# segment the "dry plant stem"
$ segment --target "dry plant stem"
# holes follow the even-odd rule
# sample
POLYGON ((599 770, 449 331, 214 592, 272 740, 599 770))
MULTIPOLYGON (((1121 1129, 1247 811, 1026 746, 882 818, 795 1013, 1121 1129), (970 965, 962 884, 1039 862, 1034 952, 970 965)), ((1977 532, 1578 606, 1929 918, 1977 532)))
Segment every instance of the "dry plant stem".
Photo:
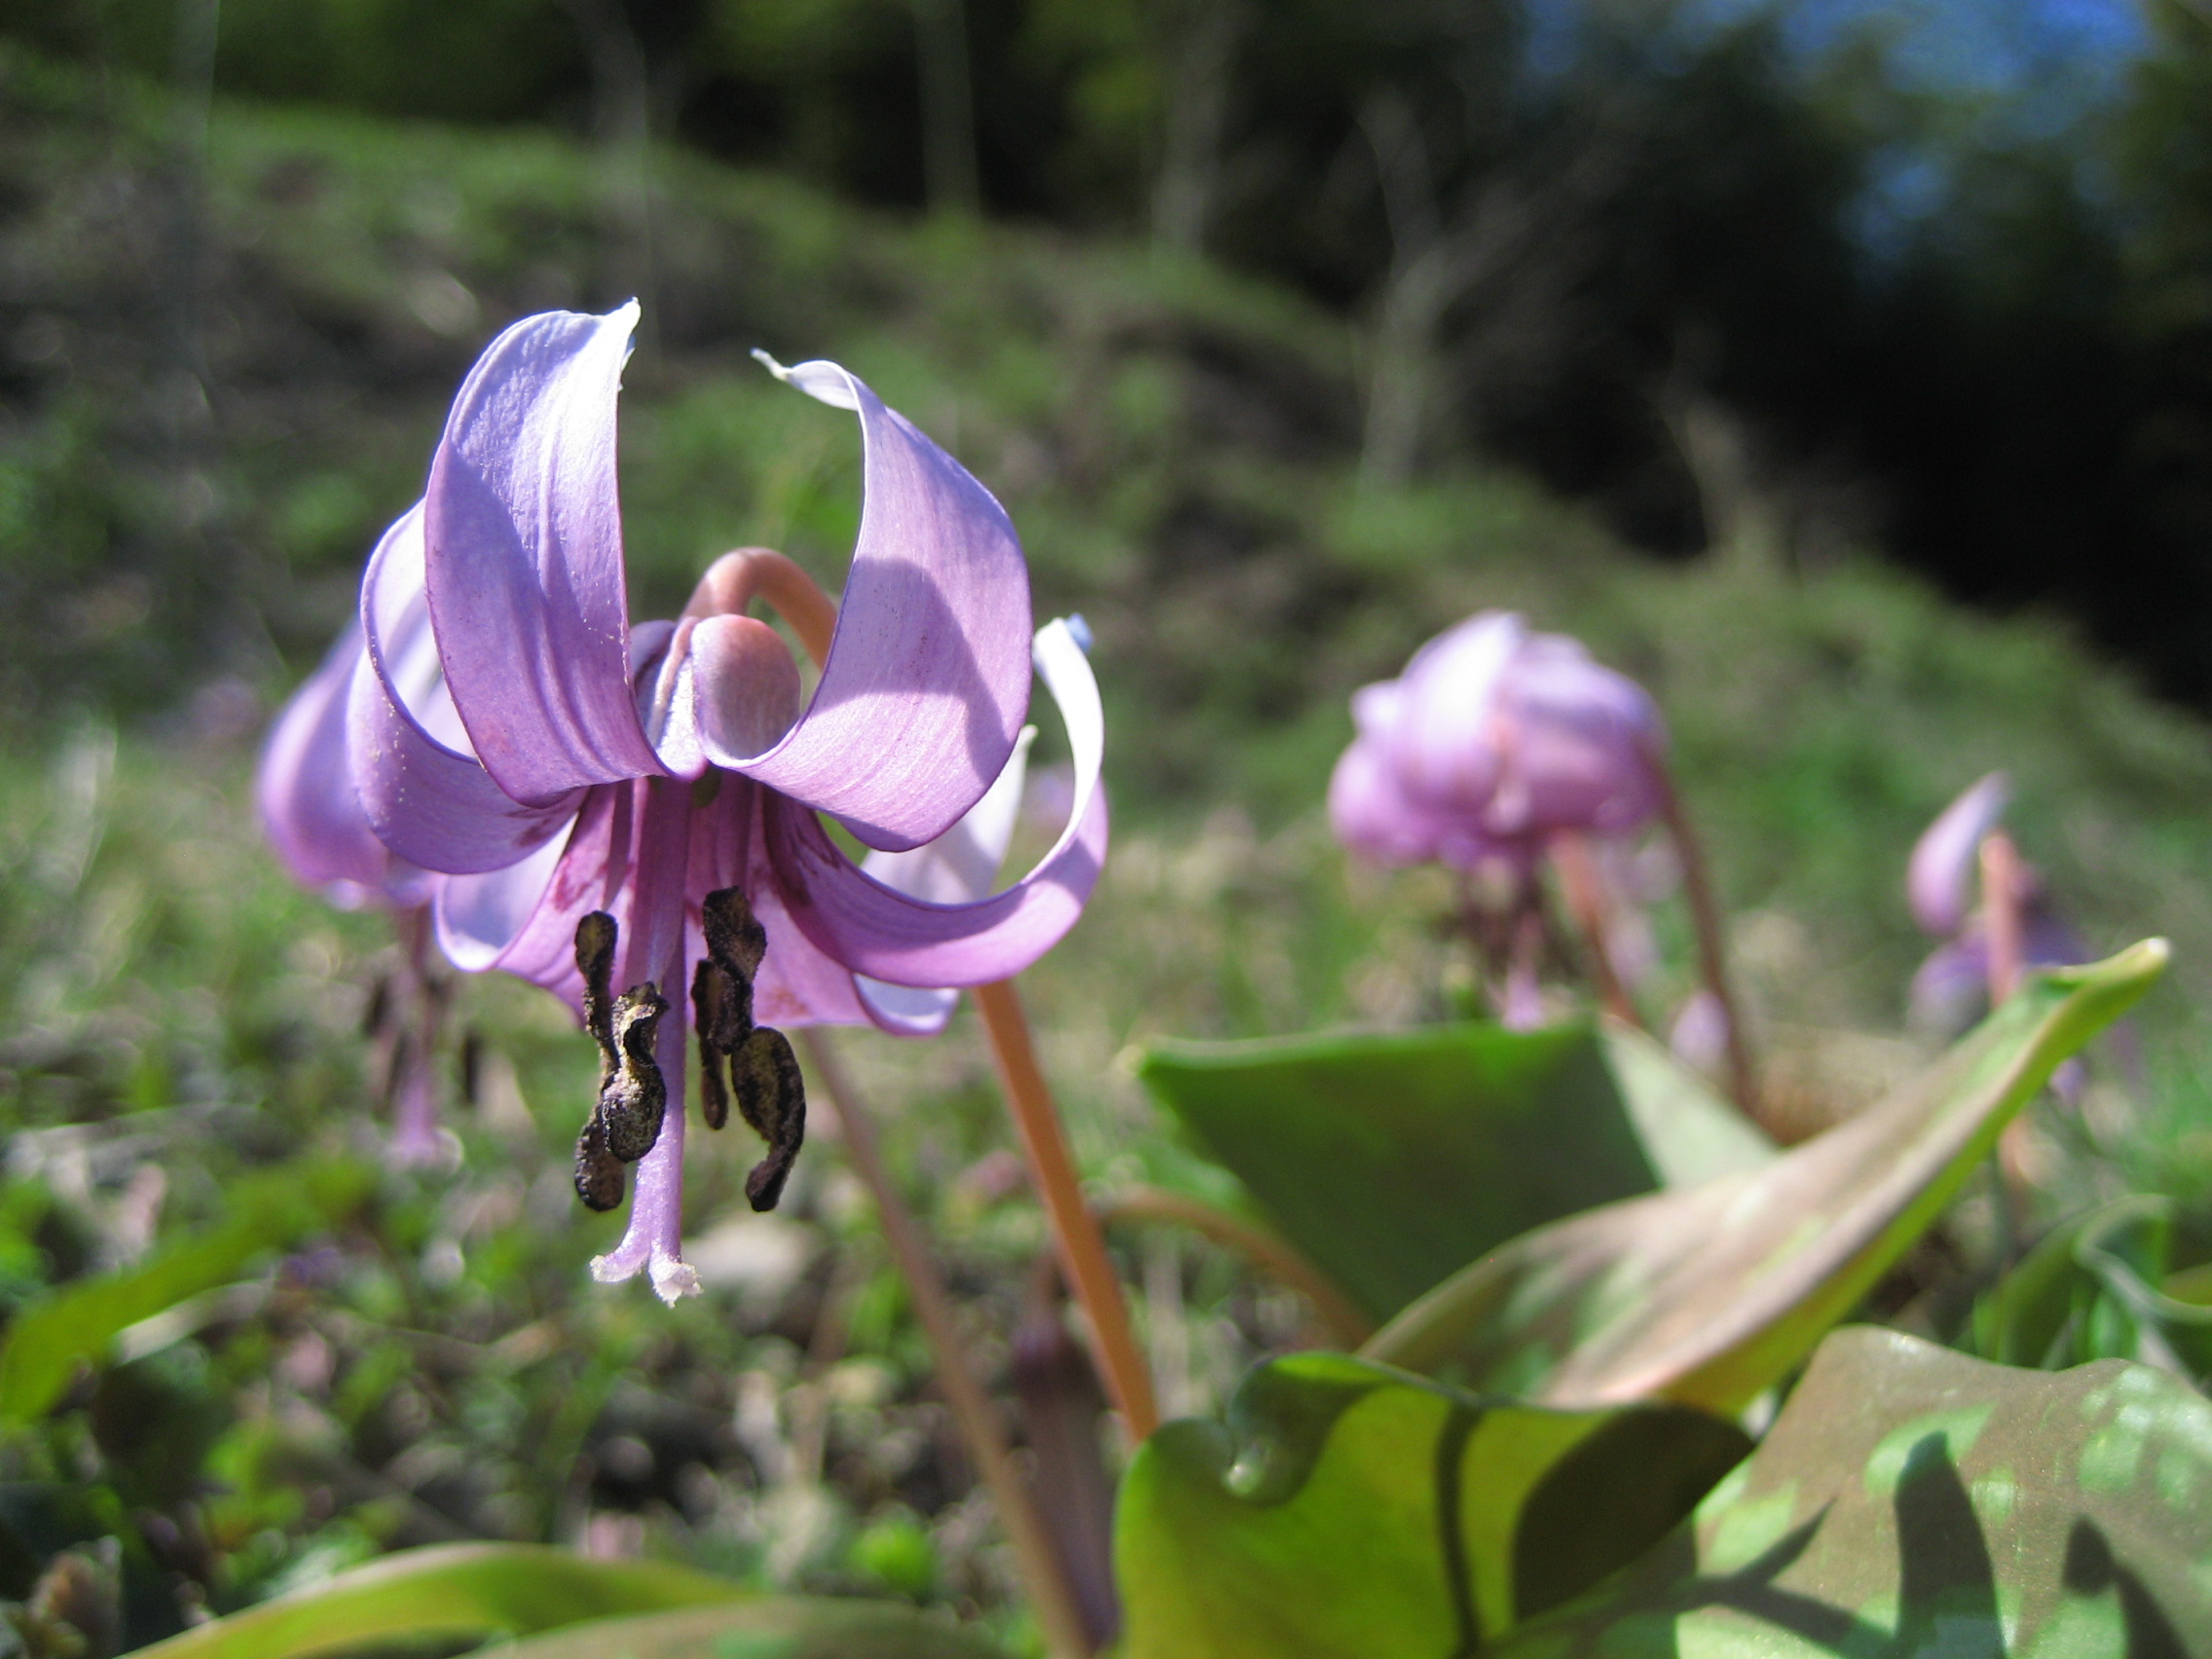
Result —
POLYGON ((1154 1188, 1139 1186, 1119 1191, 1091 1207, 1102 1228, 1121 1222, 1166 1222, 1186 1227, 1235 1254, 1307 1299, 1333 1340, 1347 1350, 1355 1349, 1374 1334, 1375 1326, 1342 1291, 1304 1257, 1269 1232, 1191 1198, 1154 1188))
POLYGON ((1037 1061, 1026 1018, 1013 981, 1005 980, 976 987, 972 993, 985 1025, 1003 1089, 1013 1113, 1033 1178, 1048 1215, 1063 1271, 1088 1324, 1101 1378, 1132 1442, 1145 1440, 1159 1424, 1150 1371, 1132 1337, 1126 1307, 1098 1228, 1086 1201, 1048 1084, 1037 1061))
POLYGON ((911 1294, 916 1313, 932 1349, 938 1377, 961 1438, 990 1496, 1014 1554, 1034 1610, 1055 1659, 1075 1659, 1092 1652, 1054 1548, 1009 1450, 998 1411, 967 1366, 968 1343, 961 1332, 952 1302, 919 1224, 899 1194, 882 1160, 872 1121, 859 1101, 831 1047, 817 1029, 798 1034, 808 1060, 838 1118, 848 1159, 876 1204, 884 1235, 911 1294))
POLYGON ((1558 872, 1567 905, 1584 937, 1592 980, 1606 1011, 1618 1019, 1648 1030, 1639 1010, 1615 973, 1609 950, 1609 932, 1603 885, 1586 840, 1579 834, 1567 831, 1555 837, 1549 850, 1558 872))
POLYGON ((1676 845, 1698 949, 1702 977, 1721 1008, 1726 1023, 1726 1046, 1731 1096, 1746 1116, 1762 1128, 1772 1130, 1758 1095, 1739 1010, 1728 983, 1719 912, 1713 892, 1702 847, 1671 780, 1663 769, 1657 769, 1661 815, 1676 845))

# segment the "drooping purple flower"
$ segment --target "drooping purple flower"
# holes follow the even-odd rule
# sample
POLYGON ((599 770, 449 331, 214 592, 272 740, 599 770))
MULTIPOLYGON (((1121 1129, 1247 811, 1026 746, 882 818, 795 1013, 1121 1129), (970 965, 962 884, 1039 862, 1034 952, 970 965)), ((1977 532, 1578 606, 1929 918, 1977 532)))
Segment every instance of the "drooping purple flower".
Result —
POLYGON ((578 1191, 598 1208, 618 1203, 629 1165, 637 1174, 627 1232, 593 1272, 608 1281, 646 1272, 667 1300, 696 1287, 679 1238, 687 1029, 701 1048, 702 1111, 714 1125, 733 1099, 771 1146, 748 1183, 756 1206, 773 1204, 804 1128, 797 1069, 778 1026, 869 1022, 908 1035, 941 1028, 957 988, 1007 977, 1035 960, 1073 925, 1096 879, 1107 842, 1099 700, 1083 651, 1064 622, 1032 633, 1026 567, 1005 511, 960 465, 842 368, 818 361, 776 372, 816 398, 858 414, 864 442, 864 507, 854 561, 830 635, 828 604, 778 555, 746 551, 718 561, 678 621, 629 623, 614 461, 615 408, 636 305, 600 316, 551 313, 516 323, 492 344, 464 381, 436 451, 424 498, 384 535, 363 578, 361 656, 348 690, 347 748, 356 800, 375 837, 407 864, 440 873, 430 900, 441 944, 459 967, 511 971, 568 1000, 601 1045, 603 1090, 578 1145, 578 1191), (1071 822, 1036 870, 986 898, 1013 820, 1004 782, 1021 740, 1033 666, 1060 706, 1078 775, 1071 822), (763 593, 828 637, 812 698, 781 635, 745 611, 763 593), (818 811, 897 864, 880 880, 850 861, 823 828, 818 811))
POLYGON ((1465 870, 1498 858, 1528 866, 1551 837, 1567 831, 1619 836, 1641 828, 1658 810, 1663 786, 1656 769, 1665 746, 1664 726, 1651 700, 1634 682, 1595 662, 1578 643, 1563 636, 1531 632, 1518 614, 1489 610, 1464 621, 1419 648, 1399 679, 1364 687, 1352 699, 1357 735, 1339 762, 1328 793, 1331 821, 1339 839, 1365 857, 1393 866, 1436 861, 1465 870))
MULTIPOLYGON (((2008 775, 1995 771, 1969 787, 1934 820, 1916 844, 1907 868, 1907 899, 1915 920, 1926 933, 1941 941, 1915 973, 1909 994, 1910 1017, 1923 1029, 1944 1034, 1962 1032, 1988 1010, 1995 968, 1991 921, 1977 895, 1983 843, 2000 830, 2011 797, 2008 775)), ((2010 899, 2019 968, 2068 966, 2091 960, 2087 947, 2055 911, 2039 871, 2019 863, 2010 899)))
POLYGON ((257 776, 257 804, 267 837, 294 878, 346 910, 378 904, 390 910, 400 949, 396 971, 382 979, 371 1001, 370 1032, 378 1054, 379 1092, 393 1113, 392 1156, 401 1162, 422 1163, 438 1159, 436 1053, 446 996, 429 962, 429 901, 439 878, 394 856, 369 828, 352 783, 346 728, 350 685, 362 657, 359 628, 350 627, 280 713, 265 745, 257 776))

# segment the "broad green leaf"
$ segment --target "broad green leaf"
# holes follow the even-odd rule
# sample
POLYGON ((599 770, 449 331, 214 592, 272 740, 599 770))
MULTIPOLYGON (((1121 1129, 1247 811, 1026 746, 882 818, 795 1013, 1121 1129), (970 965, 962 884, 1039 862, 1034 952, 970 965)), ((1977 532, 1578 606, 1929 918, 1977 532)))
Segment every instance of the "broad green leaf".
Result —
POLYGON ((286 1659, 377 1642, 436 1637, 448 1640, 497 1633, 527 1636, 591 1620, 736 1602, 750 1598, 740 1586, 686 1567, 643 1560, 605 1561, 547 1546, 487 1543, 436 1546, 398 1553, 138 1650, 137 1659, 286 1659))
POLYGON ((1773 1143, 1735 1107, 1646 1032, 1609 1017, 1601 1029, 1607 1062, 1634 1126, 1663 1186, 1692 1185, 1763 1165, 1777 1156, 1773 1143))
POLYGON ((1651 1189, 1657 1181, 1592 1031, 1581 1025, 1525 1034, 1471 1022, 1389 1034, 1358 1033, 1223 1043, 1162 1042, 1145 1053, 1138 1075, 1154 1095, 1176 1114, 1198 1146, 1240 1179, 1258 1209, 1292 1245, 1345 1289, 1371 1317, 1385 1319, 1483 1252, 1548 1220, 1651 1189))
POLYGON ((1829 1336, 1753 1457, 1713 1491, 1691 1521, 1637 1566, 1572 1606, 1525 1626, 1486 1659, 1675 1659, 1686 1655, 1776 1659, 1837 1653, 1856 1659, 2177 1659, 2212 1651, 2212 1404, 2169 1375, 2113 1359, 2055 1375, 1990 1365, 1891 1331, 1860 1327, 1829 1336))
POLYGON ((26 1422, 44 1414, 62 1395, 78 1363, 100 1358, 123 1330, 206 1291, 231 1282, 259 1255, 287 1245, 357 1204, 370 1187, 370 1172, 348 1162, 278 1168, 239 1181, 226 1191, 227 1219, 205 1234, 168 1243, 129 1268, 71 1284, 25 1308, 0 1341, 0 1424, 26 1422))
POLYGON ((1526 1235, 1456 1275, 1400 1314, 1361 1350, 1370 1357, 1494 1392, 1528 1395, 1560 1406, 1595 1406, 1661 1396, 1733 1415, 1798 1363, 1940 1212, 2009 1122, 2065 1058, 2136 1001, 2163 968, 2168 948, 2152 940, 2098 965, 2036 976, 1915 1084, 1763 1166, 1696 1187, 1618 1202, 1526 1235))
POLYGON ((499 1659, 1004 1659, 1001 1650, 975 1634, 900 1603, 817 1598, 765 1597, 734 1604, 591 1622, 499 1649, 499 1659))
POLYGON ((1750 1448, 1737 1428, 1698 1412, 1659 1405, 1571 1414, 1474 1396, 1343 1355, 1307 1353, 1275 1361, 1253 1373, 1233 1402, 1227 1425, 1189 1419, 1163 1425, 1135 1455, 1117 1501, 1117 1565, 1128 1633, 1124 1659, 1371 1659, 1377 1655, 1454 1655, 1585 1589, 1663 1537, 1750 1448))

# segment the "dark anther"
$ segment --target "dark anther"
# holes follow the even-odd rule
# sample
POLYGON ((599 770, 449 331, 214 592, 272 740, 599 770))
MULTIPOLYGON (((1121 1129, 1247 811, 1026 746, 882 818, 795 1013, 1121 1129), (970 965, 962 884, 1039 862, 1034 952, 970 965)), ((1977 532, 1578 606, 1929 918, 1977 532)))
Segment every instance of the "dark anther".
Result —
POLYGON ((574 1181, 579 1198, 589 1207, 600 1212, 612 1209, 621 1201, 626 1187, 623 1164, 608 1150, 600 1115, 595 1110, 579 1136, 575 1151, 574 1181))
POLYGON ((390 975, 380 975, 372 981, 363 1014, 361 1036, 366 1039, 373 1039, 383 1034, 391 1016, 393 999, 390 975))
POLYGON ((752 1026, 753 984, 767 948, 767 936, 741 888, 725 888, 707 895, 702 905, 703 931, 709 957, 734 986, 737 1004, 731 1015, 743 1029, 735 1030, 726 1047, 733 1050, 752 1026))
POLYGON ((605 911, 592 911, 578 921, 574 940, 575 962, 584 981, 584 1014, 586 1026, 598 1042, 603 1053, 603 1076, 616 1065, 611 1019, 610 977, 618 934, 614 919, 605 911))
POLYGON ((597 1116, 604 1124, 608 1149, 621 1161, 634 1162, 650 1151, 660 1135, 667 1099, 666 1086, 652 1051, 658 1023, 670 1006, 649 980, 623 993, 613 1004, 610 1021, 617 1058, 602 1086, 597 1116))
POLYGON ((727 979, 711 961, 703 959, 696 966, 692 988, 695 1031, 700 1048, 702 1089, 701 1112, 708 1128, 719 1129, 727 1122, 729 1100, 722 1070, 724 1051, 716 1039, 727 999, 727 979))
POLYGON ((804 1138, 805 1105, 803 1076, 788 1039, 777 1029, 758 1026, 731 1057, 732 1086, 741 1114, 768 1144, 768 1155, 747 1175, 747 1196, 756 1212, 774 1209, 804 1138))

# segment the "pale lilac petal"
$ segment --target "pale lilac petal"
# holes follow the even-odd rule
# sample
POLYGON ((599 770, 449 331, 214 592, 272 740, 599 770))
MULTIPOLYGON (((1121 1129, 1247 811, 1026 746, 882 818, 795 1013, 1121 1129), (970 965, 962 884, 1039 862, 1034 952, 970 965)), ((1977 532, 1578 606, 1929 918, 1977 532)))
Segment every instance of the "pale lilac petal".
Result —
POLYGON ((1692 1069, 1709 1076, 1720 1076, 1726 1063, 1730 1031, 1727 1008, 1710 988, 1697 990, 1682 1007, 1670 1028, 1669 1045, 1675 1055, 1692 1069))
POLYGON ((1517 652, 1496 688, 1494 718, 1491 724, 1498 758, 1496 789, 1481 814, 1485 829, 1499 838, 1542 837, 1566 830, 1619 835, 1640 828, 1657 812, 1660 798, 1657 759, 1666 745, 1663 725, 1653 701, 1635 682, 1592 660, 1578 644, 1563 636, 1534 635, 1517 652))
POLYGON ((380 894, 400 903, 421 903, 433 879, 395 857, 374 833, 360 804, 349 760, 347 722, 350 689, 364 657, 360 630, 352 626, 338 640, 316 671, 298 689, 278 717, 262 754, 257 779, 257 801, 266 834, 282 862, 301 884, 323 889, 347 905, 380 894))
POLYGON ((1017 538, 1001 505, 963 467, 848 373, 830 364, 805 364, 785 374, 818 395, 841 383, 860 418, 864 439, 864 500, 857 547, 821 681, 806 713, 776 747, 757 756, 719 750, 706 732, 708 757, 836 817, 867 846, 898 852, 936 838, 972 807, 1002 770, 1025 718, 1030 677, 1026 646, 1031 623, 1027 571, 1017 538))
POLYGON ((634 786, 614 785, 589 791, 567 837, 550 840, 528 860, 504 869, 478 875, 448 877, 441 885, 434 911, 440 946, 455 966, 468 972, 504 970, 556 994, 580 1014, 582 986, 573 960, 575 927, 586 912, 604 909, 625 920, 628 896, 624 885, 633 814, 628 801, 634 786))
POLYGON ((1541 1029, 1546 1023, 1547 1015, 1539 981, 1532 963, 1516 962, 1509 970, 1503 991, 1499 1013, 1500 1023, 1509 1031, 1526 1032, 1541 1029))
MULTIPOLYGON (((938 904, 972 903, 988 895, 996 885, 1005 855, 1020 814, 1027 756, 1037 729, 1026 726, 1003 773, 978 803, 941 837, 906 852, 873 852, 863 862, 862 870, 895 891, 938 904)), ((856 975, 855 984, 867 1010, 881 1027, 903 1036, 930 1036, 944 1029, 960 997, 955 989, 903 986, 856 975)))
POLYGON ((1034 962, 1072 927, 1097 879, 1108 840, 1108 813, 1099 775, 1104 728, 1095 683, 1086 658, 1063 622, 1040 629, 1036 643, 1036 670, 1060 706, 1078 777, 1074 814, 1054 847, 1023 880, 988 899, 966 905, 937 905, 906 898, 863 873, 834 844, 809 812, 771 794, 764 803, 763 826, 776 875, 795 919, 820 947, 857 973, 893 983, 928 987, 965 987, 1006 977, 1034 962))
POLYGON ((1332 830, 1340 842, 1361 857, 1384 866, 1409 866, 1438 859, 1446 826, 1439 816, 1408 798, 1380 744, 1363 735, 1353 740, 1337 762, 1328 787, 1327 807, 1332 830))
POLYGON ((615 404, 638 311, 634 302, 603 317, 556 312, 526 318, 495 339, 463 382, 432 461, 424 507, 428 601, 447 682, 479 759, 503 791, 518 801, 546 806, 589 786, 661 771, 635 709, 628 657, 630 640, 616 473, 615 404))
POLYGON ((1944 939, 1958 933, 1971 907, 1978 869, 1978 851, 1981 841, 1998 825, 2009 803, 2009 782, 2001 770, 1985 776, 1962 793, 1930 825, 1915 846, 1908 868, 1907 891, 1912 915, 1926 933, 1944 939))
POLYGON ((424 593, 423 509, 419 504, 387 530, 371 556, 362 586, 362 622, 367 670, 352 677, 348 715, 348 738, 360 807, 377 836, 401 857, 425 867, 461 875, 502 868, 526 858, 575 814, 574 793, 539 806, 524 806, 502 790, 465 748, 465 736, 446 690, 424 593))
POLYGON ((1488 803, 1497 784, 1499 757, 1491 729, 1501 682, 1528 635, 1524 620, 1513 612, 1488 611, 1462 622, 1421 647, 1410 662, 1400 682, 1402 698, 1389 739, 1389 760, 1408 791, 1441 810, 1480 812, 1488 803))

